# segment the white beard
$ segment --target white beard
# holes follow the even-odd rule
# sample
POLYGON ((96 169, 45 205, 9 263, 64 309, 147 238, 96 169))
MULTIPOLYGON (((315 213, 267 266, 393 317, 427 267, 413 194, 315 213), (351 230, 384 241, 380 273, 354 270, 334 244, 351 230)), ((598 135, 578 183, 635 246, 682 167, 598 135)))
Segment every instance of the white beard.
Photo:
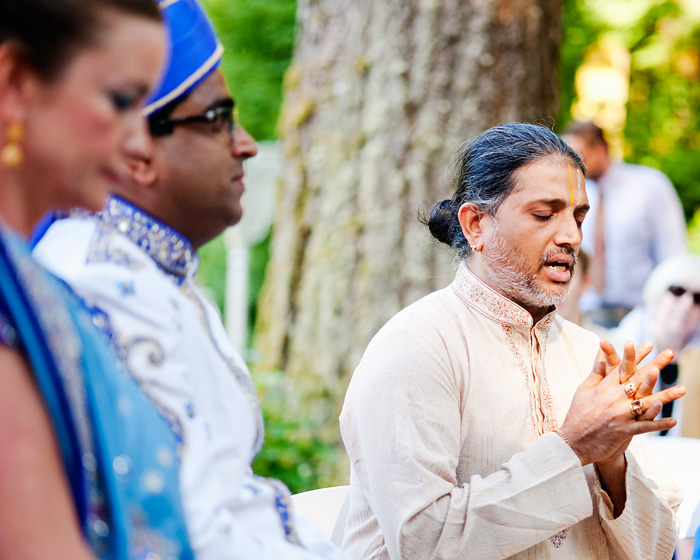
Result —
POLYGON ((493 243, 488 251, 483 252, 483 264, 484 272, 491 286, 504 295, 527 309, 548 309, 552 306, 563 302, 568 297, 571 285, 570 281, 555 291, 545 291, 535 283, 536 275, 530 276, 525 272, 527 263, 525 258, 516 246, 509 246, 503 237, 496 221, 494 220, 495 229, 493 243))

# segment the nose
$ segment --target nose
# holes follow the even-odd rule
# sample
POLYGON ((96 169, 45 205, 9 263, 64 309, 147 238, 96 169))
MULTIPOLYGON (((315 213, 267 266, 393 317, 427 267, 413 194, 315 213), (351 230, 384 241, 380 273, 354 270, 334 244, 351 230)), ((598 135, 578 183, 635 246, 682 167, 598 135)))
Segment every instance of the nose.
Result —
POLYGON ((125 125, 125 133, 121 147, 122 156, 128 160, 137 159, 146 159, 152 150, 153 144, 153 139, 148 129, 147 122, 138 111, 134 114, 125 125))
POLYGON ((236 124, 234 132, 232 146, 232 155, 237 158, 242 158, 247 159, 255 156, 258 152, 257 144, 251 135, 247 132, 243 126, 236 124))
POLYGON ((572 247, 577 251, 579 250, 582 239, 582 231, 576 219, 572 216, 566 216, 560 223, 555 236, 554 240, 557 245, 563 246, 568 245, 572 247))
POLYGON ((688 312, 692 310, 694 306, 694 297, 692 291, 687 291, 679 297, 676 297, 678 307, 684 312, 688 312))

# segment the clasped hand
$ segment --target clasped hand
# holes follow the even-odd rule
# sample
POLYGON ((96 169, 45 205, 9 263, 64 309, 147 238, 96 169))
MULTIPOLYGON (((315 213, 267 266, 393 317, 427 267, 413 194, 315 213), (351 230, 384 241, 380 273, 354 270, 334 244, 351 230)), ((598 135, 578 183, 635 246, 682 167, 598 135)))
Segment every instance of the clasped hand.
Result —
POLYGON ((674 353, 670 350, 664 350, 645 366, 638 368, 639 363, 651 352, 653 346, 649 341, 635 348, 631 341, 626 342, 621 360, 609 342, 601 340, 601 347, 591 373, 578 388, 561 429, 566 436, 571 447, 583 464, 612 462, 620 458, 629 445, 633 436, 645 433, 669 429, 676 425, 676 420, 672 418, 654 419, 661 411, 663 404, 674 401, 685 394, 684 386, 674 386, 658 392, 653 392, 660 370, 673 360, 674 353))

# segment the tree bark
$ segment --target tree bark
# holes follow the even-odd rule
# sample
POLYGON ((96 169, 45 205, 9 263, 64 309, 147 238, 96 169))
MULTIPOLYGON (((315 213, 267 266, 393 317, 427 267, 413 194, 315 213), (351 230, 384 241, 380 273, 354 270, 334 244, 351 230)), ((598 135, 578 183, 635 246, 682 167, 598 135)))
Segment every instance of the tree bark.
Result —
POLYGON ((259 368, 286 370, 307 402, 321 407, 326 418, 334 418, 352 372, 373 334, 397 311, 426 294, 449 283, 453 273, 453 255, 435 241, 417 220, 417 211, 452 195, 444 176, 449 159, 462 142, 501 122, 524 121, 551 125, 556 109, 561 0, 299 0, 297 17, 298 33, 294 58, 285 83, 286 94, 280 126, 284 142, 285 164, 277 204, 270 261, 259 305, 255 344, 263 356, 259 368))

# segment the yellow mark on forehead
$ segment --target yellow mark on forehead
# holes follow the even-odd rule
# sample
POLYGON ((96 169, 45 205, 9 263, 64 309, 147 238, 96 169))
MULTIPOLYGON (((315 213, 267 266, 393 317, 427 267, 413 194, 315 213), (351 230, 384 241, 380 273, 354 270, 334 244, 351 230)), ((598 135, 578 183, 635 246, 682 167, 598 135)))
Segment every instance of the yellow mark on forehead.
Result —
POLYGON ((571 167, 569 163, 567 163, 567 167, 569 172, 570 184, 570 191, 571 205, 575 204, 574 203, 574 194, 573 183, 571 167))

